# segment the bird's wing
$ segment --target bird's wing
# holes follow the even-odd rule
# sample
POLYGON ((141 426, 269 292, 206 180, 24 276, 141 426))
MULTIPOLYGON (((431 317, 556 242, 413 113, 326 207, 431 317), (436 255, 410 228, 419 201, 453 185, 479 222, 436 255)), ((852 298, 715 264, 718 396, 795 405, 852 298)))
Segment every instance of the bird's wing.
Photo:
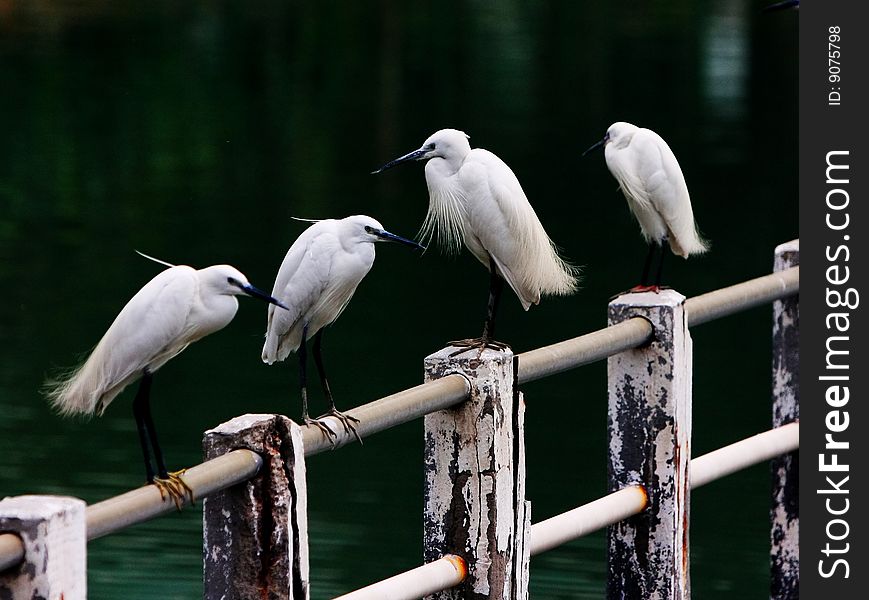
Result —
POLYGON ((654 172, 659 164, 655 152, 650 155, 648 151, 653 148, 638 138, 642 135, 638 131, 629 146, 618 150, 606 152, 606 160, 608 168, 619 184, 619 188, 628 200, 630 206, 636 213, 636 207, 640 210, 652 210, 652 204, 647 183, 647 172, 654 172), (648 165, 650 158, 652 163, 648 165))
POLYGON ((640 173, 650 202, 666 225, 671 246, 676 254, 687 257, 689 253, 704 251, 705 246, 697 233, 689 194, 683 173, 675 155, 665 141, 657 134, 649 130, 640 130, 637 135, 642 133, 640 150, 645 158, 641 166, 640 173))
POLYGON ((541 293, 569 294, 576 286, 573 270, 558 257, 545 231, 513 171, 499 158, 490 152, 475 148, 465 161, 459 173, 463 187, 468 190, 466 204, 470 232, 475 238, 465 242, 479 260, 488 266, 488 256, 492 257, 500 273, 516 294, 525 309, 539 302, 541 293))
POLYGON ((101 412, 127 385, 139 377, 146 367, 155 370, 186 347, 191 341, 184 331, 189 328, 188 316, 194 301, 198 283, 194 270, 186 266, 176 266, 160 273, 142 288, 122 309, 83 365, 58 383, 48 394, 57 409, 64 414, 101 412))
MULTIPOLYGON (((298 348, 304 324, 303 320, 322 295, 330 280, 333 267, 331 257, 340 244, 336 236, 328 231, 312 231, 313 227, 305 231, 290 248, 279 270, 272 295, 286 305, 289 310, 269 304, 266 337, 262 355, 263 361, 270 364, 275 361, 284 360, 288 354, 298 348)), ((309 330, 309 335, 316 333, 309 330)))
POLYGON ((194 304, 199 284, 194 268, 179 266, 165 270, 143 287, 124 307, 106 333, 100 345, 105 341, 112 356, 106 372, 111 380, 120 380, 149 366, 153 371, 180 352, 192 341, 190 334, 196 327, 196 323, 190 323, 188 317, 194 304))
POLYGON ((646 196, 665 221, 669 224, 689 201, 687 189, 681 169, 675 156, 663 139, 655 133, 646 129, 641 129, 636 133, 631 145, 637 145, 636 150, 639 157, 637 171, 645 191, 646 196))

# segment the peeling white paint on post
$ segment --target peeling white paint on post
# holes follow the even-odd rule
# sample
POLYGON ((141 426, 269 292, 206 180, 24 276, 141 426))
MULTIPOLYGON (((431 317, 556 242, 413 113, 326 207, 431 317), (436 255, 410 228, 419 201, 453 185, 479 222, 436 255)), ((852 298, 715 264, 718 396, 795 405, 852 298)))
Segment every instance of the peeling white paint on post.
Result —
POLYGON ((610 492, 632 485, 643 484, 648 494, 648 509, 608 528, 608 598, 690 599, 688 547, 689 463, 691 456, 691 412, 692 344, 684 309, 684 296, 670 289, 657 293, 624 294, 609 303, 608 317, 610 326, 639 315, 653 326, 653 338, 648 345, 611 356, 608 360, 608 427, 609 435, 608 482, 610 492))
POLYGON ((0 503, 0 532, 15 532, 22 540, 24 548, 24 561, 18 565, 0 573, 0 598, 7 600, 29 600, 41 598, 48 600, 83 600, 87 599, 86 582, 86 534, 85 501, 72 497, 27 495, 4 498, 0 503))
MULTIPOLYGON (((771 582, 770 597, 775 600, 794 599, 799 598, 799 492, 798 487, 799 453, 795 451, 772 460, 771 467, 772 484, 771 527, 771 582)), ((772 425, 777 427, 799 420, 799 296, 793 296, 780 300, 776 300, 773 305, 773 390, 772 425)), ((799 239, 778 246, 775 250, 774 271, 778 272, 799 265, 799 239)))
POLYGON ((471 381, 470 399, 455 407, 429 414, 425 418, 425 480, 424 559, 429 563, 447 554, 457 554, 467 561, 468 576, 461 586, 431 595, 431 599, 527 599, 528 565, 530 553, 530 506, 525 500, 524 407, 516 386, 516 368, 514 356, 509 350, 502 352, 486 349, 478 359, 479 350, 472 350, 450 357, 458 348, 447 348, 425 359, 425 376, 428 381, 459 372, 471 381))
POLYGON ((204 445, 206 460, 240 448, 252 450, 263 457, 263 467, 253 479, 207 497, 203 501, 203 541, 204 597, 208 600, 226 600, 255 598, 303 600, 309 598, 309 576, 307 522, 307 499, 304 454, 300 427, 286 417, 279 415, 248 414, 237 418, 205 432, 204 445))

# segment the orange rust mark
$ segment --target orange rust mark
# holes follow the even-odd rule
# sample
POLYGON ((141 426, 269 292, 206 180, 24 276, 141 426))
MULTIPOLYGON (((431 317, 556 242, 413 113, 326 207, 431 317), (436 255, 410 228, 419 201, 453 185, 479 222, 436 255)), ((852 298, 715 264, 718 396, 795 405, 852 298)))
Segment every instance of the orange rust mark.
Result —
POLYGON ((643 498, 643 510, 649 507, 649 497, 648 492, 644 484, 636 484, 636 487, 641 494, 643 498))
POLYGON ((449 554, 442 557, 446 560, 451 563, 456 570, 459 576, 459 581, 461 582, 465 580, 467 576, 468 572, 466 560, 460 556, 452 554, 449 554))

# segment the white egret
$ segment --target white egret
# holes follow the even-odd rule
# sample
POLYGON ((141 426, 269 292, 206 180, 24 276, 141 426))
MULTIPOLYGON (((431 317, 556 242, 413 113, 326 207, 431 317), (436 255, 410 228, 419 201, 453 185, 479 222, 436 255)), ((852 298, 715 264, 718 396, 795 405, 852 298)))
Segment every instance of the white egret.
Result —
POLYGON ((152 259, 170 267, 157 275, 136 293, 121 311, 84 363, 76 369, 45 385, 46 394, 54 408, 62 415, 102 415, 111 402, 130 384, 140 378, 138 391, 132 404, 145 464, 147 482, 157 485, 164 497, 167 492, 179 507, 185 491, 192 497, 192 492, 180 477, 183 471, 170 473, 166 469, 150 410, 150 391, 153 374, 193 342, 226 326, 233 318, 238 308, 237 295, 245 294, 280 306, 278 301, 250 284, 244 275, 232 266, 217 265, 198 270, 187 266, 176 266, 152 259), (149 442, 156 464, 156 471, 152 468, 149 442))
POLYGON ((616 122, 609 127, 604 138, 586 150, 582 156, 603 145, 606 163, 627 200, 629 208, 638 221, 643 235, 649 245, 649 249, 640 284, 630 291, 657 291, 660 286, 664 254, 663 243, 667 240, 673 253, 684 258, 690 255, 705 252, 709 247, 698 233, 686 183, 677 159, 665 141, 656 132, 625 122, 616 122), (660 247, 660 258, 654 285, 649 282, 651 264, 656 247, 660 247))
POLYGON ((286 359, 291 352, 298 351, 299 357, 301 395, 304 422, 319 427, 330 441, 337 435, 331 429, 319 420, 328 415, 336 417, 343 425, 347 433, 353 433, 362 442, 352 423, 358 420, 337 411, 324 370, 321 351, 322 329, 335 321, 346 307, 359 284, 372 267, 375 257, 374 243, 381 241, 399 242, 421 250, 425 249, 417 243, 385 231, 379 222, 369 216, 357 215, 338 220, 331 219, 316 221, 297 238, 288 251, 278 271, 272 294, 286 306, 287 310, 276 311, 269 306, 266 336, 261 359, 269 365, 286 359), (316 419, 311 419, 308 414, 306 365, 307 361, 306 341, 314 337, 313 350, 314 359, 330 410, 316 419))
POLYGON ((482 337, 450 342, 457 347, 502 348, 507 345, 493 341, 495 316, 504 280, 508 283, 526 311, 533 304, 538 304, 543 294, 567 295, 577 290, 578 270, 560 257, 528 200, 517 178, 509 166, 493 153, 480 148, 471 149, 468 136, 463 132, 453 129, 443 129, 430 136, 419 149, 393 160, 373 173, 378 173, 407 161, 426 161, 425 172, 430 202, 421 233, 424 239, 430 239, 435 233, 448 252, 458 252, 462 243, 490 272, 490 285, 486 319, 482 337))

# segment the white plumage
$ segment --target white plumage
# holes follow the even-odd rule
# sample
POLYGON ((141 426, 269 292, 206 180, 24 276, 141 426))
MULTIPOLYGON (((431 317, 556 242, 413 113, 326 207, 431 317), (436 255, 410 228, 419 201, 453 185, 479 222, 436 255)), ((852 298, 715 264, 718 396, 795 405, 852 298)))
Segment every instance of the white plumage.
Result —
POLYGON ((272 294, 289 309, 276 311, 269 307, 266 337, 261 359, 269 364, 286 359, 288 355, 298 349, 306 326, 308 339, 338 318, 348 304, 359 284, 372 267, 375 257, 374 243, 385 239, 374 232, 386 233, 379 222, 369 216, 357 215, 338 220, 333 219, 317 221, 302 233, 289 249, 278 271, 272 294))
POLYGON ((314 356, 330 407, 329 413, 344 423, 345 431, 356 433, 350 421, 356 421, 336 411, 323 369, 319 343, 323 328, 335 321, 350 301, 359 284, 372 267, 375 257, 374 243, 380 241, 394 241, 422 249, 418 244, 385 231, 379 222, 369 216, 357 215, 338 220, 333 219, 317 221, 302 233, 289 249, 279 269, 273 290, 273 296, 281 300, 287 310, 276 311, 269 307, 266 337, 262 352, 262 360, 269 364, 285 360, 290 353, 299 350, 304 421, 318 426, 331 439, 336 434, 323 424, 308 417, 305 366, 305 342, 314 337, 314 356))
POLYGON ((57 381, 49 382, 47 393, 52 404, 61 414, 100 414, 125 387, 139 378, 146 368, 152 374, 193 342, 226 326, 235 315, 238 305, 236 295, 245 294, 251 287, 244 275, 229 265, 217 265, 199 270, 186 266, 174 266, 161 272, 136 293, 121 311, 84 363, 71 373, 57 381))
POLYGON ((565 295, 577 290, 578 270, 560 258, 512 170, 495 154, 481 148, 471 149, 468 135, 455 129, 443 129, 430 136, 419 149, 386 164, 376 173, 409 160, 426 160, 425 173, 430 199, 429 209, 422 229, 423 239, 436 235, 449 252, 458 251, 462 242, 488 270, 493 262, 497 274, 502 277, 516 294, 525 310, 546 294, 565 295))
POLYGON ((683 173, 674 154, 665 141, 654 131, 623 122, 617 122, 610 126, 603 141, 607 166, 618 182, 632 212, 639 222, 642 233, 647 242, 661 245, 667 240, 674 254, 686 258, 690 255, 705 252, 708 248, 707 243, 700 237, 695 222, 689 194, 683 173))
POLYGON ((81 414, 85 415, 102 414, 115 397, 134 381, 140 380, 133 408, 145 465, 147 481, 156 485, 164 499, 167 493, 180 509, 185 495, 193 499, 193 493, 181 477, 182 471, 171 473, 166 469, 150 409, 151 380, 154 373, 193 342, 226 326, 233 318, 238 308, 237 295, 246 294, 274 303, 279 302, 250 285, 245 276, 229 265, 217 265, 198 270, 185 266, 175 266, 153 259, 169 267, 143 286, 124 307, 84 363, 68 374, 46 384, 46 393, 53 407, 63 415, 81 414), (151 462, 152 451, 156 464, 156 471, 151 462))

